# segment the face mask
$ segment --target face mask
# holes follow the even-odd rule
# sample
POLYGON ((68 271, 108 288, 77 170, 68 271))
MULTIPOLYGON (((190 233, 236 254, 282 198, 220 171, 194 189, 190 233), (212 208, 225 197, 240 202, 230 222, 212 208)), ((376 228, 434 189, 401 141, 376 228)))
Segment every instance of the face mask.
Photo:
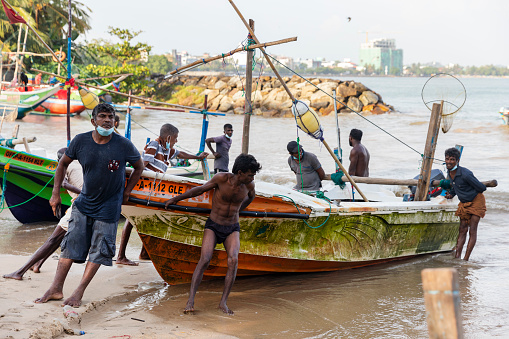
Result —
POLYGON ((111 129, 106 129, 100 126, 97 126, 97 132, 102 136, 109 136, 114 131, 114 127, 110 128, 111 129))
POLYGON ((458 165, 454 165, 456 166, 449 171, 455 171, 457 169, 458 165))
POLYGON ((295 160, 298 160, 298 158, 294 156, 291 157, 295 160))
POLYGON ((227 134, 224 135, 229 139, 232 139, 230 138, 232 137, 227 134))

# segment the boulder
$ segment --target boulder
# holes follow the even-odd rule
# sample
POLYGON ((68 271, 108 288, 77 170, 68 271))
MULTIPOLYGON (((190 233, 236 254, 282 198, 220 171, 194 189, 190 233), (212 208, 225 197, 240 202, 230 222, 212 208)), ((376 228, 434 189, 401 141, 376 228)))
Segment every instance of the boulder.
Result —
POLYGON ((365 107, 366 106, 371 104, 375 104, 377 103, 379 99, 377 95, 374 93, 370 91, 365 91, 360 95, 359 99, 365 107))
POLYGON ((222 90, 228 87, 227 82, 225 82, 221 80, 220 80, 218 81, 214 84, 214 89, 221 91, 222 90))
MULTIPOLYGON (((315 111, 326 108, 329 106, 330 102, 328 101, 316 101, 314 102, 312 101, 311 105, 314 109, 315 111)), ((332 109, 333 111, 333 108, 332 109)))
POLYGON ((363 105, 361 101, 356 97, 352 96, 353 97, 350 97, 346 105, 356 112, 361 112, 363 107, 363 105))
POLYGON ((317 78, 310 80, 311 83, 315 85, 316 85, 320 84, 321 80, 317 78))
POLYGON ((357 82, 359 83, 354 83, 354 86, 353 86, 359 94, 360 94, 366 91, 370 91, 369 90, 366 86, 361 83, 357 82))
POLYGON ((223 96, 220 102, 218 110, 224 112, 228 111, 232 109, 233 109, 233 99, 227 96, 223 96))
POLYGON ((322 114, 320 115, 326 116, 330 114, 334 111, 334 109, 332 105, 330 105, 325 108, 321 108, 319 112, 322 114))
POLYGON ((199 80, 199 78, 193 77, 194 78, 189 78, 184 81, 184 85, 187 86, 196 86, 198 84, 199 80))
POLYGON ((357 94, 356 88, 348 86, 347 83, 342 83, 340 84, 339 84, 336 90, 337 96, 346 97, 356 96, 357 94))
POLYGON ((212 102, 210 101, 213 100, 221 93, 217 90, 206 89, 200 94, 204 95, 208 95, 208 102, 212 102))
POLYGON ((272 77, 271 79, 271 76, 261 76, 260 79, 265 82, 267 82, 271 81, 272 77))
POLYGON ((234 114, 244 114, 245 112, 244 113, 244 108, 242 107, 235 107, 233 111, 234 111, 234 114))
POLYGON ((229 87, 241 89, 242 87, 242 81, 240 81, 238 77, 231 77, 227 84, 229 87))

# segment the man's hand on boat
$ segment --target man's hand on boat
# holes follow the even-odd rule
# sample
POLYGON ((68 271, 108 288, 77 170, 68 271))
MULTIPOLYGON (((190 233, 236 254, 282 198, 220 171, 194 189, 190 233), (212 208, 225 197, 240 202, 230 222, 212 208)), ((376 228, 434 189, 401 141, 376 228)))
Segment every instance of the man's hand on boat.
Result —
POLYGON ((202 152, 202 153, 198 155, 199 159, 202 160, 206 158, 206 157, 210 154, 206 152, 202 152))
POLYGON ((168 206, 173 205, 177 203, 177 200, 173 199, 175 198, 170 198, 172 199, 167 200, 165 204, 165 209, 168 209, 168 206))

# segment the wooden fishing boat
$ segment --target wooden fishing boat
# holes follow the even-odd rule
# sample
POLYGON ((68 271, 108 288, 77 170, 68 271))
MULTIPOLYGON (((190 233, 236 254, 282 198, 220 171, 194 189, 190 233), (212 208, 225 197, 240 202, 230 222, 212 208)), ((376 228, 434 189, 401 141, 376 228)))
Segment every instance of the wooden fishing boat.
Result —
MULTIPOLYGON (((67 114, 67 90, 62 89, 57 92, 51 97, 47 99, 37 108, 33 111, 40 113, 48 114, 63 115, 67 114)), ((71 91, 70 106, 70 114, 79 114, 85 110, 85 107, 82 101, 79 93, 77 88, 73 88, 71 91)), ((100 88, 105 89, 114 89, 114 84, 124 79, 126 77, 123 77, 100 88)), ((103 90, 91 88, 89 91, 98 96, 99 96, 105 93, 103 90)))
MULTIPOLYGON (((440 199, 418 202, 391 201, 387 202, 342 202, 338 205, 274 184, 256 183, 257 197, 240 216, 240 249, 237 275, 244 276, 278 273, 324 272, 365 266, 432 253, 452 251, 457 238, 459 221, 454 215, 457 205, 440 199)), ((168 284, 189 283, 200 256, 203 227, 210 211, 213 192, 208 192, 201 196, 179 202, 179 209, 164 210, 164 202, 171 197, 203 183, 202 180, 145 172, 132 193, 129 205, 123 206, 122 212, 135 226, 157 270, 168 284)), ((203 279, 210 279, 224 276, 227 270, 227 255, 219 244, 203 279)))
POLYGON ((8 90, 3 90, 0 94, 0 107, 17 108, 17 119, 21 119, 29 112, 35 109, 47 99, 53 95, 61 89, 61 85, 55 85, 55 86, 28 91, 19 91, 16 89, 8 90))
MULTIPOLYGON (((0 181, 2 185, 2 194, 8 207, 15 218, 22 223, 28 223, 44 221, 59 221, 54 215, 49 204, 53 188, 53 179, 58 163, 57 161, 5 147, 0 147, 0 181)), ((71 198, 65 189, 61 189, 62 205, 62 210, 65 211, 71 204, 71 198)))

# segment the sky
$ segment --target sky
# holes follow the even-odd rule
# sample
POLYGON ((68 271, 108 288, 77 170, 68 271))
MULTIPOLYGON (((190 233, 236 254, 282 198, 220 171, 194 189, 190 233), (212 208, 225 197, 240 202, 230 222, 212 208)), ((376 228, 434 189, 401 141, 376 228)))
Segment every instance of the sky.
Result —
MULTIPOLYGON (((298 58, 324 58, 328 60, 341 60, 348 58, 357 63, 360 45, 368 39, 387 38, 395 39, 397 48, 403 49, 403 64, 438 62, 445 65, 452 63, 464 66, 499 65, 508 66, 509 44, 507 32, 509 5, 508 0, 358 0, 257 0, 253 1, 235 0, 234 2, 246 20, 251 19, 255 20, 255 34, 261 43, 297 36, 298 41, 268 48, 267 53, 298 58)), ((107 32, 109 26, 143 31, 136 40, 153 46, 151 54, 164 54, 174 49, 187 51, 193 55, 209 54, 216 55, 233 50, 247 35, 247 30, 228 0, 79 0, 92 10, 90 23, 93 28, 80 41, 102 38, 115 41, 107 32)))

